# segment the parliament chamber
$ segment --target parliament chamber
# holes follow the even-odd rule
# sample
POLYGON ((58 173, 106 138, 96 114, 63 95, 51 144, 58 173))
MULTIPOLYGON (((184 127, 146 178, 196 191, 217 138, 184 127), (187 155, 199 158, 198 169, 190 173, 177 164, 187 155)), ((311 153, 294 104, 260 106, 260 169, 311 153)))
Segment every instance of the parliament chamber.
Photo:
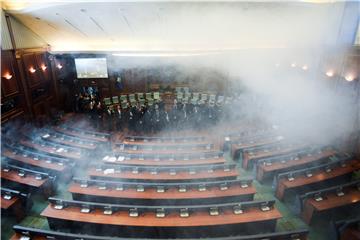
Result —
POLYGON ((152 239, 213 240, 360 240, 360 56, 359 1, 310 1, 276 2, 212 1, 208 2, 166 1, 5 1, 1 5, 1 239, 22 240, 48 239, 67 240, 148 240, 152 239))

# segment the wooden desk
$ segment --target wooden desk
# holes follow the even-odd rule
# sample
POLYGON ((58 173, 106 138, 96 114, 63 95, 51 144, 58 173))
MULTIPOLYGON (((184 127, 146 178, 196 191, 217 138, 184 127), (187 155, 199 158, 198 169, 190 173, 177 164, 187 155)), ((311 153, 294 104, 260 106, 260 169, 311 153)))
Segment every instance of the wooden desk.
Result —
POLYGON ((287 161, 284 163, 278 162, 274 162, 270 165, 265 165, 261 164, 257 165, 256 177, 258 181, 262 181, 265 178, 269 176, 273 176, 275 173, 284 172, 287 170, 293 170, 297 169, 302 166, 305 166, 310 163, 314 162, 323 158, 329 157, 337 152, 333 150, 326 150, 319 154, 315 154, 311 156, 307 156, 303 157, 298 160, 293 160, 287 161))
POLYGON ((124 189, 123 191, 119 191, 113 188, 108 188, 104 190, 100 190, 97 186, 92 185, 85 188, 80 187, 81 184, 77 183, 72 183, 69 187, 69 192, 71 192, 74 200, 99 202, 103 202, 121 204, 152 205, 181 205, 202 204, 223 203, 233 201, 231 202, 242 201, 251 201, 256 191, 255 186, 250 186, 242 189, 240 185, 230 185, 227 190, 222 190, 218 187, 207 187, 205 191, 200 191, 197 189, 189 189, 185 192, 179 192, 176 187, 172 187, 161 193, 157 192, 155 188, 146 189, 142 192, 138 192, 135 188, 124 189))
POLYGON ((304 146, 297 146, 295 147, 291 147, 274 151, 265 151, 259 152, 255 154, 250 154, 247 152, 243 153, 242 167, 245 169, 251 168, 250 167, 254 164, 256 164, 256 161, 263 158, 286 154, 298 149, 299 149, 304 146))
POLYGON ((100 209, 96 209, 89 213, 81 213, 79 207, 67 207, 62 210, 57 210, 50 204, 41 214, 41 216, 47 217, 51 229, 56 230, 66 228, 70 223, 71 228, 83 233, 92 234, 94 231, 101 235, 106 234, 111 230, 112 236, 133 237, 146 237, 167 238, 171 236, 182 237, 226 236, 236 233, 258 233, 260 228, 263 231, 274 231, 276 220, 282 217, 279 211, 275 207, 269 211, 264 212, 257 208, 248 209, 245 213, 236 215, 230 210, 225 211, 217 216, 210 216, 208 212, 204 211, 196 211, 186 218, 180 217, 178 213, 169 213, 165 218, 157 218, 154 213, 150 212, 143 213, 138 217, 130 217, 127 211, 123 211, 115 212, 111 215, 104 215, 100 209))
POLYGON ((152 150, 142 149, 135 150, 127 149, 121 150, 118 146, 117 148, 113 148, 113 152, 115 153, 134 154, 151 154, 160 155, 164 154, 165 155, 169 155, 174 154, 174 155, 178 154, 187 155, 203 153, 209 153, 214 152, 214 149, 180 149, 182 150, 176 149, 165 149, 167 150, 161 149, 156 149, 152 150))
POLYGON ((285 192, 289 189, 294 189, 308 185, 319 183, 333 179, 350 174, 354 171, 360 169, 360 162, 356 160, 355 160, 351 162, 350 162, 344 167, 339 167, 335 169, 328 173, 323 171, 316 173, 314 173, 312 177, 308 177, 304 176, 298 177, 295 180, 291 181, 285 178, 280 179, 277 185, 276 190, 276 197, 280 200, 284 199, 285 192))
POLYGON ((15 154, 11 151, 7 149, 3 149, 2 155, 12 160, 22 163, 21 165, 28 165, 40 168, 44 170, 46 172, 55 172, 57 176, 58 175, 60 176, 69 175, 65 178, 71 177, 71 171, 72 171, 70 167, 66 165, 60 165, 58 164, 53 162, 49 163, 42 159, 36 160, 32 158, 28 157, 24 157, 23 155, 19 154, 15 154))
POLYGON ((15 216, 16 219, 19 223, 25 216, 25 208, 23 207, 22 200, 19 198, 15 196, 14 196, 9 200, 4 199, 2 195, 1 197, 1 204, 2 214, 8 214, 11 216, 15 216))
POLYGON ((60 137, 56 137, 50 134, 51 135, 47 138, 43 138, 45 137, 41 138, 46 141, 50 141, 56 143, 68 146, 80 148, 85 150, 89 150, 91 151, 95 150, 97 146, 95 144, 91 143, 80 143, 76 141, 72 141, 63 139, 60 137))
POLYGON ((25 146, 38 150, 52 155, 61 157, 65 158, 69 158, 75 160, 81 160, 81 155, 80 151, 76 152, 58 152, 52 147, 42 146, 39 144, 33 143, 30 141, 25 140, 21 140, 20 143, 25 146))
POLYGON ((231 156, 232 156, 234 160, 238 158, 238 152, 242 150, 243 149, 249 148, 271 144, 278 142, 280 141, 274 138, 269 138, 271 139, 265 139, 262 141, 258 141, 242 143, 237 143, 231 144, 231 156))
POLYGON ((349 206, 354 205, 358 205, 360 202, 360 191, 357 189, 352 188, 350 191, 346 191, 345 195, 340 197, 335 194, 336 193, 327 194, 325 199, 321 201, 316 201, 316 200, 312 198, 308 199, 305 200, 304 204, 304 208, 301 215, 304 220, 307 224, 310 224, 313 217, 316 213, 328 211, 339 207, 349 206))
MULTIPOLYGON (((127 240, 130 238, 122 238, 101 236, 89 235, 88 233, 85 235, 78 234, 74 234, 63 232, 47 230, 18 226, 17 225, 12 228, 16 232, 10 240, 19 240, 25 236, 30 236, 34 240, 41 240, 56 239, 77 240, 81 239, 94 240, 127 240)), ((288 240, 292 239, 303 240, 307 240, 308 230, 294 230, 296 231, 267 233, 251 235, 245 235, 233 237, 221 237, 221 239, 217 238, 216 240, 270 240, 288 240)), ((188 237, 183 240, 190 240, 188 237)), ((354 239, 348 239, 346 240, 356 240, 354 239)))
POLYGON ((125 159, 122 161, 115 161, 103 160, 104 163, 119 164, 135 165, 152 166, 178 166, 203 165, 220 164, 225 163, 225 158, 223 157, 220 157, 216 158, 197 159, 181 160, 166 160, 144 159, 138 159, 140 158, 132 159, 125 159))
POLYGON ((175 141, 146 141, 134 140, 136 141, 126 140, 126 139, 121 142, 117 142, 114 144, 120 144, 135 145, 150 146, 154 146, 173 147, 180 147, 183 145, 193 145, 212 144, 208 141, 203 141, 205 140, 199 141, 183 141, 179 142, 175 141))
POLYGON ((80 138, 86 139, 98 142, 105 143, 109 142, 109 139, 105 137, 97 136, 93 134, 88 134, 83 132, 81 133, 78 131, 74 131, 67 129, 66 129, 59 127, 54 127, 53 129, 58 132, 62 133, 66 135, 74 136, 80 138))
POLYGON ((129 180, 148 181, 166 182, 183 181, 190 181, 211 180, 213 181, 222 179, 225 180, 235 179, 238 175, 238 171, 235 169, 230 169, 230 171, 225 171, 221 169, 215 169, 211 174, 207 170, 199 171, 194 174, 190 174, 188 171, 184 172, 178 172, 174 175, 172 175, 168 172, 159 172, 156 174, 152 174, 149 172, 145 172, 133 173, 130 171, 116 172, 108 174, 104 174, 104 171, 96 171, 95 168, 90 168, 87 173, 91 178, 95 179, 112 180, 110 179, 116 180, 125 179, 129 180))
POLYGON ((1 178, 2 182, 7 182, 12 185, 14 189, 19 189, 19 188, 23 189, 26 188, 24 192, 35 191, 40 191, 46 197, 50 196, 53 192, 53 190, 52 181, 48 178, 41 179, 37 180, 34 175, 32 175, 28 174, 23 177, 19 176, 17 172, 11 170, 8 172, 6 172, 2 170, 1 173, 1 178))

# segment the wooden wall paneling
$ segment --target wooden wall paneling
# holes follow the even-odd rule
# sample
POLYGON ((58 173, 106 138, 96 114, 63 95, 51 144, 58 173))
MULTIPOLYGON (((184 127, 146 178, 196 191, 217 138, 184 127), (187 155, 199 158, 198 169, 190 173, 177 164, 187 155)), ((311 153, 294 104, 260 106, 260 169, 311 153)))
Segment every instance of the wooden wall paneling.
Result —
POLYGON ((15 68, 16 64, 16 60, 12 50, 3 51, 2 49, 1 54, 1 80, 2 98, 8 97, 19 93, 18 77, 16 72, 17 72, 15 68))

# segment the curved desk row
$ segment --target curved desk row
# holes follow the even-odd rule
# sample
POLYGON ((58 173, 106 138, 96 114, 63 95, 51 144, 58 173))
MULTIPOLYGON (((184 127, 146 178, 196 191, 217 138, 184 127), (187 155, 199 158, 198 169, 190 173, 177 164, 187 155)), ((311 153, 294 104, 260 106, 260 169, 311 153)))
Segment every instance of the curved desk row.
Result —
POLYGON ((127 180, 160 182, 193 181, 203 181, 228 180, 235 179, 238 175, 238 171, 235 164, 220 164, 199 166, 185 167, 140 167, 121 165, 111 165, 106 164, 89 167, 88 174, 92 179, 112 180, 127 180))
POLYGON ((261 201, 220 204, 189 206, 147 206, 125 205, 114 205, 76 201, 67 201, 60 199, 49 198, 50 204, 40 215, 47 217, 51 229, 63 229, 69 227, 81 233, 88 233, 93 234, 106 235, 111 232, 112 236, 131 237, 166 238, 175 236, 180 238, 189 237, 214 237, 227 236, 237 234, 252 234, 259 233, 259 228, 264 232, 271 232, 275 230, 276 220, 282 217, 280 213, 274 206, 275 201, 261 201))
POLYGON ((126 204, 153 205, 181 205, 200 204, 221 203, 239 201, 252 201, 256 190, 252 184, 252 180, 250 179, 223 181, 209 182, 185 183, 160 183, 124 182, 120 182, 80 179, 74 178, 72 183, 69 187, 69 192, 71 192, 74 200, 88 201, 109 203, 126 204))

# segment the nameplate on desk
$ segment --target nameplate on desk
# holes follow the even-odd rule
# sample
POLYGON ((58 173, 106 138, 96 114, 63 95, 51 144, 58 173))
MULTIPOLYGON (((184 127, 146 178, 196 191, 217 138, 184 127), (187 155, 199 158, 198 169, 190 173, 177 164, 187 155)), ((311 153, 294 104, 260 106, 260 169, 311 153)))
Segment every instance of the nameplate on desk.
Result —
POLYGON ((138 217, 139 215, 138 210, 136 209, 130 209, 129 212, 129 216, 132 217, 138 217))
POLYGON ((234 206, 233 210, 234 214, 238 215, 243 213, 243 209, 242 211, 241 206, 234 206))
POLYGON ((36 174, 35 177, 36 180, 42 180, 42 175, 38 174, 36 174))
POLYGON ((180 217, 186 218, 189 217, 189 213, 188 209, 180 209, 180 217))
POLYGON ((226 183, 222 183, 221 185, 220 183, 220 190, 222 190, 223 191, 228 189, 228 187, 226 183))
POLYGON ((182 185, 180 187, 179 185, 179 190, 177 191, 182 192, 186 192, 187 191, 186 186, 182 185))
POLYGON ((206 186, 204 184, 200 184, 198 188, 198 190, 202 192, 202 191, 206 191, 206 186))
POLYGON ((164 218, 166 216, 165 211, 164 209, 157 209, 156 212, 156 217, 160 218, 164 218))
POLYGON ((19 240, 30 240, 32 239, 28 236, 26 236, 22 235, 19 240))
POLYGON ((165 187, 163 186, 157 186, 157 190, 155 190, 159 193, 164 193, 165 191, 165 187))
POLYGON ((210 216, 218 216, 219 215, 219 211, 217 207, 213 207, 209 209, 211 210, 209 212, 210 216))

